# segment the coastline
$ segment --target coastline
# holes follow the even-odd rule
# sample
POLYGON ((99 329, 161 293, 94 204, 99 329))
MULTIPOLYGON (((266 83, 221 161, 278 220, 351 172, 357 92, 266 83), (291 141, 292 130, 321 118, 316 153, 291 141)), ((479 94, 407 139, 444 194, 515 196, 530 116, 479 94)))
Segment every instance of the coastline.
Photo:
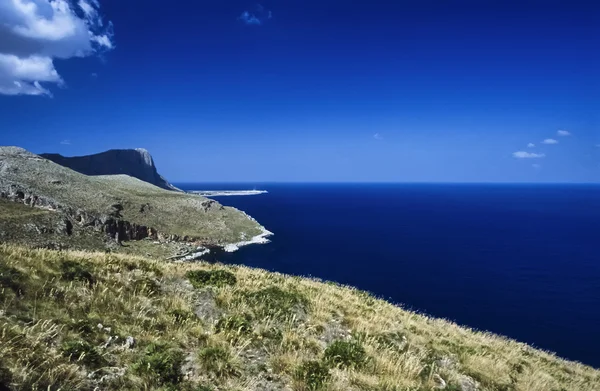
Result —
POLYGON ((198 195, 206 197, 229 196, 242 196, 259 195, 269 193, 265 190, 190 190, 186 192, 188 193, 198 195))
POLYGON ((240 249, 241 247, 253 244, 266 244, 271 241, 267 238, 275 234, 271 232, 265 228, 261 226, 262 231, 260 234, 253 237, 249 240, 242 241, 225 245, 223 248, 225 252, 234 252, 240 249))

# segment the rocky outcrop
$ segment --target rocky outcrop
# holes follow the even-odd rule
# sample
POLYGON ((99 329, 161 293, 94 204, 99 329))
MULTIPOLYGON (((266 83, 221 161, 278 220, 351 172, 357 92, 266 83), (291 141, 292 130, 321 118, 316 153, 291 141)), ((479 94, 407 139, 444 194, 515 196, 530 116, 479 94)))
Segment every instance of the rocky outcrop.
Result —
POLYGON ((178 191, 178 189, 163 178, 157 171, 152 157, 148 151, 144 149, 128 149, 124 150, 112 150, 92 155, 73 157, 66 157, 59 154, 41 154, 40 156, 85 175, 115 175, 122 174, 131 176, 164 189, 178 191))
MULTIPOLYGON (((4 185, 0 179, 0 198, 34 207, 59 212, 63 217, 53 231, 67 235, 71 235, 74 224, 82 228, 90 228, 106 234, 118 242, 133 240, 141 240, 147 238, 163 241, 194 242, 203 242, 202 238, 164 234, 153 228, 129 222, 120 218, 120 208, 118 204, 112 205, 113 212, 109 215, 95 215, 82 210, 63 205, 50 198, 37 195, 18 185, 12 184, 4 185)), ((206 210, 212 206, 211 200, 207 200, 206 210)))

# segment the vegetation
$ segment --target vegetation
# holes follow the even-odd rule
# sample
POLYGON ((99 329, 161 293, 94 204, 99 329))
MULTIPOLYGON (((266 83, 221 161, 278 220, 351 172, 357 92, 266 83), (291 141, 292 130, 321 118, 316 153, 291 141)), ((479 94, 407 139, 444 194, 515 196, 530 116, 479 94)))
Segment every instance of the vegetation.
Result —
POLYGON ((224 270, 214 270, 210 271, 202 270, 196 270, 192 271, 189 271, 186 276, 194 287, 199 288, 206 286, 218 286, 235 285, 236 281, 236 278, 234 274, 228 271, 224 270))
MULTIPOLYGON (((0 231, 7 232, 6 242, 13 237, 22 244, 28 242, 24 238, 39 240, 37 236, 43 234, 70 247, 79 248, 99 248, 103 239, 79 247, 77 240, 67 238, 68 235, 52 235, 52 229, 65 215, 66 211, 71 211, 71 221, 80 232, 95 219, 104 220, 112 218, 151 228, 166 237, 176 236, 182 238, 194 239, 208 245, 220 245, 237 242, 262 233, 260 225, 236 209, 222 206, 214 201, 195 195, 165 190, 126 175, 96 176, 87 176, 76 172, 21 149, 10 147, 0 147, 0 167, 2 171, 0 178, 0 193, 14 186, 18 187, 21 196, 26 197, 25 193, 39 196, 60 207, 61 213, 54 213, 34 208, 17 210, 5 205, 0 208, 0 231), (19 235, 10 235, 11 229, 2 229, 1 224, 11 224, 19 235), (28 220, 33 235, 28 235, 21 222, 28 220), (45 229, 41 232, 34 227, 42 225, 45 229)), ((85 235, 85 241, 91 237, 102 238, 102 236, 85 235)), ((74 235, 80 240, 84 240, 82 236, 74 235)))
POLYGON ((410 312, 352 288, 243 267, 229 267, 204 263, 169 263, 121 254, 32 249, 6 244, 0 246, 0 390, 133 390, 242 391, 246 390, 339 391, 432 391, 444 386, 446 390, 519 391, 600 390, 600 372, 584 365, 563 360, 551 354, 505 338, 460 327, 450 322, 410 312))

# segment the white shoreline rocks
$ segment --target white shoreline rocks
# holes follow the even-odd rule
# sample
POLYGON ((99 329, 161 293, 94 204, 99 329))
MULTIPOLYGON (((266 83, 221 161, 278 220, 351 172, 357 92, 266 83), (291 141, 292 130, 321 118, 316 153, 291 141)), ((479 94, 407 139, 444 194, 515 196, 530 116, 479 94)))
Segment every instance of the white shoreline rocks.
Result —
POLYGON ((224 248, 224 251, 229 252, 233 252, 237 251, 241 247, 253 244, 265 244, 271 241, 267 238, 275 234, 269 231, 262 227, 263 232, 260 234, 253 237, 249 240, 246 240, 231 244, 227 244, 224 248))
POLYGON ((186 193, 194 194, 206 197, 227 196, 244 196, 265 194, 269 192, 265 190, 191 190, 186 193))

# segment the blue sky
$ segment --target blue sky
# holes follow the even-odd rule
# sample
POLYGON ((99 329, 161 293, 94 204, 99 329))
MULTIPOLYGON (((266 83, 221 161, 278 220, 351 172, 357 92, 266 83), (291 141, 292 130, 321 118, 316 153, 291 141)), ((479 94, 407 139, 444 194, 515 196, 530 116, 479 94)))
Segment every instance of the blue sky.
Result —
POLYGON ((313 1, 302 0, 240 1, 197 1, 166 4, 162 1, 83 0, 68 2, 64 0, 0 0, 0 144, 22 146, 32 151, 80 155, 115 148, 145 147, 152 153, 161 172, 172 181, 287 181, 600 182, 600 26, 597 22, 600 6, 590 1, 313 1), (16 7, 32 2, 36 8, 16 7), (557 144, 543 144, 546 139, 557 140, 557 144))

